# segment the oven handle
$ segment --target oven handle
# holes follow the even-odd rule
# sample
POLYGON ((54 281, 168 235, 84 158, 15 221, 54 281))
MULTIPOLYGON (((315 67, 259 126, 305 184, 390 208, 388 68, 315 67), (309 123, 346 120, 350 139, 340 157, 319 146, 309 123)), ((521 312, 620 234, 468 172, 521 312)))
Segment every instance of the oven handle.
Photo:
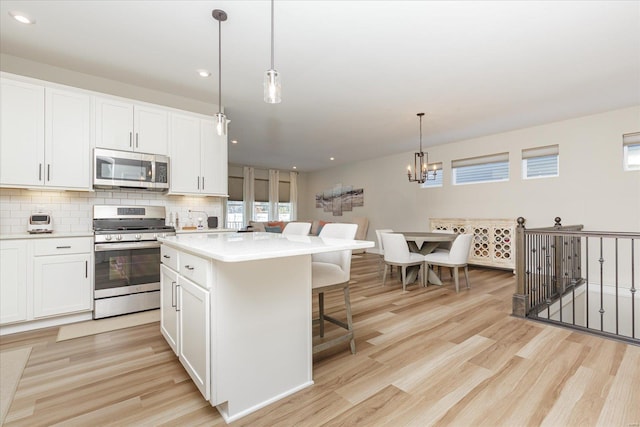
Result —
POLYGON ((94 247, 95 252, 109 251, 118 250, 137 249, 158 248, 161 246, 161 243, 156 241, 149 241, 147 242, 133 242, 117 243, 95 244, 94 247))

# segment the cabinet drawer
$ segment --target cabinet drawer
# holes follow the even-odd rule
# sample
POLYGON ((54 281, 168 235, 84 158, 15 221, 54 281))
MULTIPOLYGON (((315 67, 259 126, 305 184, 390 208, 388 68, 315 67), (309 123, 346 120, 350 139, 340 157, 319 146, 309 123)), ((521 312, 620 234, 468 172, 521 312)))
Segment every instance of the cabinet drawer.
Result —
POLYGON ((210 264, 208 260, 201 258, 197 256, 182 252, 179 253, 179 266, 178 270, 181 275, 189 279, 204 288, 210 287, 207 280, 208 276, 208 272, 210 264))
POLYGON ((163 244, 161 247, 161 263, 174 270, 174 271, 178 271, 178 251, 175 249, 167 246, 163 244))
POLYGON ((34 254, 35 256, 69 254, 93 252, 93 239, 89 237, 72 237, 70 238, 49 238, 39 239, 35 241, 34 254))

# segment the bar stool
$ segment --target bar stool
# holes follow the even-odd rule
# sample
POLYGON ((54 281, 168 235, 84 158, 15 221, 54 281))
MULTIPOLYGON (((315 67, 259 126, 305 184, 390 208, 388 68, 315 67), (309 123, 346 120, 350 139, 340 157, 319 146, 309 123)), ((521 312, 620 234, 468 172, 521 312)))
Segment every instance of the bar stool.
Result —
MULTIPOLYGON (((351 309, 349 287, 352 250, 345 250, 312 255, 312 295, 318 295, 319 313, 319 318, 312 321, 319 324, 319 336, 324 338, 324 324, 325 320, 347 330, 347 333, 329 340, 320 342, 312 347, 314 354, 349 340, 351 352, 355 355, 355 341, 351 309), (346 323, 324 313, 324 293, 333 290, 343 290, 346 315, 346 323)), ((332 223, 324 225, 318 237, 325 238, 354 239, 357 229, 357 224, 345 224, 332 223)))

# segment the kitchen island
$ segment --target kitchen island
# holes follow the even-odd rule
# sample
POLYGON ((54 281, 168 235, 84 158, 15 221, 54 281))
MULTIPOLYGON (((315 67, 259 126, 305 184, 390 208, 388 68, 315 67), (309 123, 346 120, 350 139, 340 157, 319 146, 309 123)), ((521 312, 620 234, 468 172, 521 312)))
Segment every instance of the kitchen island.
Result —
POLYGON ((312 317, 311 254, 374 247, 373 242, 322 238, 314 236, 284 236, 278 233, 249 233, 223 233, 173 236, 157 239, 162 242, 161 291, 161 331, 200 391, 219 411, 227 423, 231 422, 312 384, 312 317))

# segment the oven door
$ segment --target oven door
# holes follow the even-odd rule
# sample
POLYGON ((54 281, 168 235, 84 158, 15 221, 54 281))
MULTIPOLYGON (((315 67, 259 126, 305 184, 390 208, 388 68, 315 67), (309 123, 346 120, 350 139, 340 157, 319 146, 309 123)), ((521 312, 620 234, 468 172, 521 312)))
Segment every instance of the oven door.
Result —
POLYGON ((98 244, 94 245, 95 257, 95 275, 94 298, 98 299, 129 294, 160 290, 160 243, 156 241, 150 242, 112 243, 98 244))

